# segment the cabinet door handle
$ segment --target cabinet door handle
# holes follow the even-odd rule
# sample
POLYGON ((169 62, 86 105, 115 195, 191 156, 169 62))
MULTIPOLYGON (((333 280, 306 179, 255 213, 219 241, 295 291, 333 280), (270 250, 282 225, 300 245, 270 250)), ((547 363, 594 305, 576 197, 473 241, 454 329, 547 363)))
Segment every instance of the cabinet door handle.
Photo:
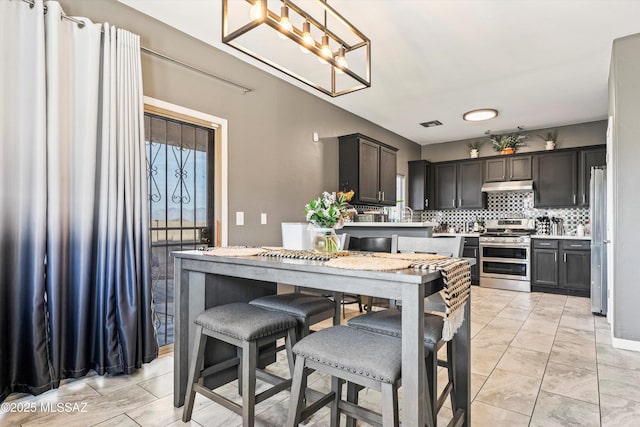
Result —
POLYGON ((557 252, 554 252, 554 262, 557 262, 557 252))
POLYGON ((461 198, 458 198, 458 207, 460 207, 462 205, 461 198))
POLYGON ((385 194, 383 190, 381 193, 381 195, 382 195, 380 200, 383 200, 384 202, 385 198, 385 194))
POLYGON ((586 204, 586 195, 587 194, 583 193, 583 198, 582 196, 583 202, 582 200, 583 205, 586 204))
POLYGON ((573 203, 575 206, 577 199, 577 198, 575 194, 573 196, 573 203))
POLYGON ((475 257, 479 256, 477 254, 477 250, 478 249, 474 248, 474 257, 475 257))
POLYGON ((567 254, 566 253, 562 254, 564 255, 564 263, 568 262, 567 261, 567 254))
POLYGON ((428 208, 429 206, 429 199, 427 199, 429 198, 425 199, 425 207, 428 208))
POLYGON ((456 199, 455 198, 453 199, 452 200, 453 207, 456 207, 456 199))

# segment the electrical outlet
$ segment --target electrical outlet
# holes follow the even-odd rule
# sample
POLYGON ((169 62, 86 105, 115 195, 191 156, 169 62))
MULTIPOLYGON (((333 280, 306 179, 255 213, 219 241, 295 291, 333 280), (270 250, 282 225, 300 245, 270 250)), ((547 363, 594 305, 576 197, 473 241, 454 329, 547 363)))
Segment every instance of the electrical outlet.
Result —
POLYGON ((261 224, 263 225, 267 224, 267 213, 261 213, 261 224))
POLYGON ((244 224, 244 212, 236 212, 236 225, 239 226, 243 226, 244 224))

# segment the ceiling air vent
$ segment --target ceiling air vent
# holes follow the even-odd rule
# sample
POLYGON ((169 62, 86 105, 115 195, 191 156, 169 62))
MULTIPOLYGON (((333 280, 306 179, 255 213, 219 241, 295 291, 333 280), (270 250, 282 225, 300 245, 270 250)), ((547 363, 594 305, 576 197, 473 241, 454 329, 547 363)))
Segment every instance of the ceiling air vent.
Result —
POLYGON ((430 121, 421 123, 419 124, 424 127, 429 128, 442 125, 442 123, 438 120, 434 120, 430 121))

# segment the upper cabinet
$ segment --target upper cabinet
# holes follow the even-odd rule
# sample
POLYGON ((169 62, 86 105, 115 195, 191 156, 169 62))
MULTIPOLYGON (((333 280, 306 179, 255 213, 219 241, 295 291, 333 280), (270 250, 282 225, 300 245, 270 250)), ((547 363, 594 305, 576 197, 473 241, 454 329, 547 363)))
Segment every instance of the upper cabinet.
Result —
POLYGON ((360 134, 353 134, 339 137, 339 183, 340 189, 345 191, 354 190, 355 194, 352 203, 357 204, 396 205, 396 175, 397 171, 396 158, 397 149, 360 134))
POLYGON ((533 177, 535 184, 535 190, 534 203, 536 207, 574 207, 578 205, 577 164, 578 151, 560 151, 558 152, 547 152, 534 155, 533 162, 533 177))
POLYGON ((533 178, 535 182, 535 207, 589 207, 590 177, 591 167, 606 165, 606 148, 602 146, 592 148, 587 148, 579 150, 564 150, 556 152, 547 152, 534 155, 533 166, 533 178))
POLYGON ((433 165, 435 190, 435 204, 434 209, 453 209, 457 208, 472 209, 481 209, 486 207, 486 195, 481 190, 483 179, 483 160, 469 161, 437 164, 433 165))
POLYGON ((582 150, 580 153, 579 176, 579 206, 589 206, 590 180, 591 167, 598 166, 606 166, 606 147, 601 147, 599 148, 582 150))
POLYGON ((497 182, 523 180, 532 180, 532 174, 531 166, 532 162, 532 155, 524 155, 522 156, 506 156, 499 158, 493 158, 485 160, 484 163, 485 175, 484 182, 497 182))
POLYGON ((433 209, 434 205, 433 194, 433 177, 431 163, 425 160, 408 161, 408 206, 415 210, 424 210, 433 209))

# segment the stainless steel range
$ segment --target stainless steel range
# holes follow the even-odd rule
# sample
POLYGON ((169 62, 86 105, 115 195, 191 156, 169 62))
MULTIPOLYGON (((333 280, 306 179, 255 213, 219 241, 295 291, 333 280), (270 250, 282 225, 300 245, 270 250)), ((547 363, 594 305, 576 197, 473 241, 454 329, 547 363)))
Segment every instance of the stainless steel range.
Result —
POLYGON ((480 286, 494 288, 527 292, 531 291, 530 280, 530 235, 535 233, 535 219, 500 219, 498 220, 486 220, 485 225, 487 231, 479 236, 480 252, 480 286))

